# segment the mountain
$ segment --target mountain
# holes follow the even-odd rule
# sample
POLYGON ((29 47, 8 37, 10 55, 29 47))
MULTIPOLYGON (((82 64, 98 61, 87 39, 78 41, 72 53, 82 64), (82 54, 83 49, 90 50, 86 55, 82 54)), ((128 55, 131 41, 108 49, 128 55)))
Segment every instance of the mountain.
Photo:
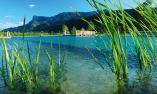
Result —
MULTIPOLYGON (((47 32, 53 32, 58 33, 56 32, 62 31, 62 27, 65 23, 69 28, 71 30, 74 25, 77 29, 79 29, 83 28, 88 29, 89 25, 84 21, 81 19, 82 17, 88 21, 92 21, 96 25, 96 29, 98 29, 101 33, 101 28, 103 28, 99 23, 94 20, 97 19, 98 19, 98 14, 97 16, 98 11, 93 11, 91 12, 80 12, 77 14, 74 12, 64 12, 57 15, 51 17, 39 16, 33 16, 32 20, 27 24, 26 23, 25 30, 27 32, 42 32, 40 31, 47 32)), ((141 22, 141 21, 145 22, 143 17, 133 9, 125 9, 125 12, 135 19, 137 22, 141 22)), ((19 27, 5 29, 4 31, 16 31, 20 32, 23 31, 23 26, 19 26, 19 27)), ((143 30, 142 27, 141 27, 136 23, 134 23, 136 27, 140 30, 143 30)), ((109 15, 108 11, 106 10, 103 11, 107 14, 105 15, 109 15)), ((114 12, 119 12, 118 10, 114 10, 114 12)), ((156 8, 153 9, 157 10, 156 8)), ((121 24, 120 22, 119 24, 121 24)))
MULTIPOLYGON (((61 28, 62 25, 71 20, 80 20, 81 17, 86 17, 84 18, 90 17, 96 14, 96 12, 94 11, 90 12, 77 12, 79 13, 71 12, 64 12, 57 15, 51 17, 39 16, 33 16, 32 20, 27 24, 26 25, 25 27, 27 32, 32 31, 37 31, 35 32, 41 31, 45 31, 52 32, 50 31, 57 32, 61 29, 58 28, 61 28)), ((18 32, 23 31, 23 26, 19 26, 19 27, 10 28, 3 30, 6 31, 16 31, 18 32)))

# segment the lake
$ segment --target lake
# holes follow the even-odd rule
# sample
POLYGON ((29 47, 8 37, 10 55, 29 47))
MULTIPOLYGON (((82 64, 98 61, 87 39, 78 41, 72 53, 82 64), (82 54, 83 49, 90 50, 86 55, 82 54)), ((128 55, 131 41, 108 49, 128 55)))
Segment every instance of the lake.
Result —
MULTIPOLYGON (((110 38, 106 37, 95 36, 91 37, 85 37, 65 36, 47 36, 43 37, 25 37, 25 50, 27 50, 26 42, 28 41, 30 48, 30 50, 32 61, 36 55, 38 46, 41 40, 41 51, 39 67, 40 72, 39 73, 41 76, 41 83, 46 83, 42 86, 46 88, 47 73, 48 69, 48 60, 47 56, 45 52, 46 51, 50 52, 51 51, 50 46, 52 42, 53 46, 53 50, 55 62, 61 61, 59 60, 63 58, 64 58, 66 71, 64 75, 64 79, 61 83, 61 88, 65 93, 66 94, 116 94, 116 93, 118 89, 115 75, 111 72, 110 68, 107 65, 102 55, 97 51, 96 47, 98 47, 102 49, 108 54, 110 54, 110 47, 107 49, 104 48, 104 43, 109 44, 107 40, 110 38), (104 68, 103 70, 98 64, 97 64, 92 56, 92 54, 103 64, 104 68), (104 42, 101 40, 105 40, 104 42)), ((152 75, 153 75, 151 80, 146 82, 140 82, 137 78, 137 62, 136 57, 134 51, 134 46, 130 36, 127 37, 128 40, 130 49, 128 51, 128 63, 129 68, 128 85, 127 89, 129 94, 157 94, 157 75, 156 66, 154 66, 154 70, 152 75)), ((12 37, 14 38, 6 39, 6 42, 10 50, 17 47, 16 45, 22 46, 23 44, 22 37, 12 37)), ((7 93, 7 89, 3 87, 3 82, 1 78, 0 79, 0 94, 4 94, 4 92, 7 93)), ((0 47, 0 51, 2 55, 2 47, 0 47)), ((155 43, 153 38, 152 42, 154 42, 155 43)))

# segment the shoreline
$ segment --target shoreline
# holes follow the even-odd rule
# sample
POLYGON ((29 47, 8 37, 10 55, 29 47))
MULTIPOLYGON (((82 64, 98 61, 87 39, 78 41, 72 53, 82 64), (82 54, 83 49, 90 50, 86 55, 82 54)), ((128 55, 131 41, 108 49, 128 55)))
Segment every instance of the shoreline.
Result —
MULTIPOLYGON (((28 36, 24 36, 25 37, 47 37, 56 36, 57 38, 57 36, 70 37, 68 36, 77 37, 91 37, 102 36, 100 37, 105 36, 110 36, 107 34, 95 34, 97 35, 87 36, 79 36, 75 35, 77 36, 73 35, 34 35, 30 36, 32 35, 28 36)), ((23 37, 23 36, 16 36, 4 37, 0 36, 0 39, 4 38, 7 39, 11 38, 15 38, 18 37, 16 38, 20 37, 18 38, 23 37)), ((127 37, 128 36, 130 36, 130 34, 126 34, 127 37)), ((121 36, 125 36, 123 33, 122 35, 121 33, 121 36)), ((146 35, 141 35, 144 36, 146 35)), ((151 37, 150 35, 149 37, 151 37)))
POLYGON ((8 39, 13 37, 1 37, 0 35, 0 39, 4 38, 8 39))
MULTIPOLYGON (((42 37, 55 36, 63 36, 61 35, 41 35, 43 36, 37 35, 34 35, 30 36, 23 36, 26 37, 42 37)), ((22 36, 12 36, 12 38, 17 37, 24 37, 22 36)))
MULTIPOLYGON (((41 35, 43 36, 38 35, 36 36, 23 36, 26 37, 46 37, 57 36, 55 37, 59 36, 66 37, 70 37, 70 36, 73 37, 95 37, 100 35, 90 36, 80 36, 68 35, 68 36, 62 35, 41 35)), ((24 37, 22 36, 13 36, 10 38, 20 37, 24 37)))

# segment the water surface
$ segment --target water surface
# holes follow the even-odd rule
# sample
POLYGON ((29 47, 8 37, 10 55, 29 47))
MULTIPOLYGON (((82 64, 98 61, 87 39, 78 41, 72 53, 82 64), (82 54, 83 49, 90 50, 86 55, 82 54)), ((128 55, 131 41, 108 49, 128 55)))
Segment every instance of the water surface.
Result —
MULTIPOLYGON (((33 60, 36 55, 38 46, 41 40, 42 47, 41 45, 41 49, 40 61, 39 65, 40 69, 40 74, 44 79, 44 81, 41 77, 41 81, 44 83, 47 77, 48 64, 48 60, 47 56, 45 52, 46 50, 49 52, 51 51, 50 46, 52 42, 53 46, 53 50, 55 62, 59 62, 61 58, 65 58, 65 65, 66 71, 64 75, 65 80, 61 82, 61 89, 67 94, 116 94, 116 93, 118 89, 115 75, 112 73, 110 69, 104 61, 104 59, 101 54, 97 51, 96 47, 98 47, 102 49, 108 54, 110 54, 110 47, 108 47, 108 49, 104 48, 104 43, 109 44, 108 40, 110 39, 107 37, 100 38, 99 36, 91 37, 86 37, 64 36, 49 36, 47 37, 25 37, 25 48, 26 46, 26 42, 28 41, 30 47, 32 59, 33 60), (96 62, 95 62, 93 57, 92 57, 91 53, 103 64, 104 68, 103 70, 96 62)), ((127 38, 131 49, 128 50, 129 64, 129 83, 128 90, 130 94, 157 94, 157 85, 154 83, 157 83, 157 76, 154 74, 156 73, 154 70, 153 77, 149 82, 145 83, 137 83, 138 81, 136 74, 137 70, 136 69, 137 61, 135 57, 134 50, 134 46, 132 40, 131 42, 131 37, 128 36, 127 38)), ((14 37, 6 40, 8 46, 10 51, 12 48, 16 48, 16 44, 22 46, 23 42, 21 37, 14 37)), ((0 92, 4 93, 3 83, 0 79, 0 86, 1 84, 0 92)), ((1 53, 2 51, 2 46, 0 49, 1 53)), ((122 36, 122 41, 124 41, 123 38, 122 36)), ((24 49, 27 50, 27 48, 24 49)))

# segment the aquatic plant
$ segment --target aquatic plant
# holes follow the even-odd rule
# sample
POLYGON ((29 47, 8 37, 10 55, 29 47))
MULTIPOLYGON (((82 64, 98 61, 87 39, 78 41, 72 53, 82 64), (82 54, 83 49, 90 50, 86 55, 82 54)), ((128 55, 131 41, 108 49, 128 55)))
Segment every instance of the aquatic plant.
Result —
MULTIPOLYGON (((2 38, 2 41, 1 41, 3 49, 2 56, 2 63, 1 61, 2 66, 0 69, 0 75, 4 81, 5 87, 8 87, 9 89, 10 94, 15 94, 21 92, 21 91, 27 93, 40 94, 38 93, 42 92, 41 87, 42 87, 40 81, 41 79, 39 73, 39 67, 41 48, 42 42, 40 41, 39 45, 36 52, 37 52, 35 59, 32 59, 31 54, 32 54, 30 50, 29 42, 25 40, 25 29, 23 29, 23 37, 22 46, 17 44, 18 43, 14 43, 15 47, 16 48, 9 48, 4 38, 2 38), (25 46, 26 43, 26 48, 25 46), (10 49, 12 50, 7 50, 10 49), (5 66, 3 65, 6 64, 5 66), (6 65, 6 69, 5 67, 6 65)), ((60 92, 60 82, 59 82, 62 77, 63 73, 64 61, 63 59, 59 59, 59 62, 54 62, 53 54, 53 50, 52 43, 51 44, 51 52, 49 56, 49 54, 46 50, 45 54, 46 53, 49 60, 49 73, 48 77, 50 78, 50 82, 49 84, 50 88, 48 92, 55 94, 59 92, 60 92)), ((25 17, 24 19, 24 26, 25 24, 25 17)))
MULTIPOLYGON (((118 14, 113 11, 109 7, 106 2, 106 0, 104 2, 104 4, 100 4, 98 1, 94 0, 87 0, 89 4, 98 10, 98 13, 100 17, 99 18, 98 16, 99 20, 95 20, 100 23, 103 27, 102 29, 107 33, 110 40, 109 41, 110 44, 108 45, 104 44, 106 48, 107 47, 111 47, 112 55, 113 53, 112 57, 108 58, 107 59, 105 53, 102 53, 105 58, 105 59, 107 63, 110 67, 112 71, 117 77, 117 79, 125 79, 127 77, 128 71, 127 62, 127 58, 125 54, 126 54, 126 49, 123 48, 122 44, 121 40, 122 41, 119 28, 118 27, 120 21, 124 21, 119 19, 121 18, 118 16, 120 13, 124 13, 125 12, 121 9, 119 14, 118 12, 118 14), (110 15, 106 15, 104 11, 104 8, 108 10, 109 14, 110 15), (109 59, 113 58, 111 59, 113 59, 112 64, 109 59)), ((100 49, 97 49, 101 52, 104 52, 100 49)), ((126 47, 127 46, 127 42, 125 42, 126 47)), ((122 15, 122 19, 123 17, 125 15, 122 15)))
MULTIPOLYGON (((130 35, 134 44, 134 49, 132 54, 136 53, 136 56, 139 68, 138 75, 141 77, 145 77, 149 76, 150 77, 153 70, 153 62, 156 62, 156 53, 155 49, 156 45, 152 42, 155 38, 156 28, 156 8, 152 8, 152 7, 146 4, 142 5, 139 2, 135 1, 139 6, 136 8, 132 8, 136 14, 140 15, 141 20, 138 21, 138 20, 133 17, 134 16, 130 14, 125 11, 122 6, 121 0, 118 0, 118 4, 113 0, 109 1, 110 4, 114 6, 117 10, 114 10, 110 8, 107 0, 106 0, 102 3, 101 3, 97 0, 86 0, 89 4, 97 10, 97 18, 95 21, 101 25, 101 29, 103 33, 107 36, 109 40, 104 40, 101 37, 102 41, 108 41, 108 43, 104 42, 104 49, 109 50, 111 53, 110 57, 105 51, 104 51, 98 47, 97 50, 104 56, 105 60, 112 72, 116 75, 118 80, 127 80, 128 70, 128 50, 133 48, 128 46, 129 44, 126 38, 128 34, 130 35), (139 31, 140 28, 143 31, 139 31), (106 10, 108 11, 106 13, 105 9, 106 10)), ((90 24, 89 22, 85 20, 86 22, 90 24)))
MULTIPOLYGON (((109 1, 110 5, 112 5, 117 9, 115 10, 114 10, 110 8, 107 0, 106 0, 102 3, 101 3, 97 0, 86 0, 89 4, 97 10, 97 18, 95 22, 99 23, 101 27, 100 31, 101 29, 104 34, 104 35, 108 37, 108 40, 104 40, 103 36, 101 39, 104 44, 104 49, 108 51, 109 51, 110 54, 106 53, 107 52, 97 46, 97 50, 101 53, 112 72, 116 75, 117 79, 118 90, 118 94, 125 94, 127 93, 128 81, 129 68, 128 63, 132 63, 130 62, 129 61, 129 53, 136 55, 136 59, 135 63, 137 63, 137 76, 141 82, 146 80, 144 79, 148 79, 146 81, 150 80, 153 69, 154 64, 156 64, 157 57, 156 56, 156 39, 155 37, 157 32, 157 26, 156 22, 157 12, 156 8, 151 7, 151 3, 147 4, 146 3, 148 2, 142 4, 135 0, 133 1, 139 6, 136 8, 132 8, 134 11, 134 15, 132 15, 128 13, 123 9, 122 5, 121 0, 118 0, 118 4, 113 0, 109 1), (130 36, 134 45, 134 47, 129 47, 130 43, 129 45, 127 38, 128 34, 130 36), (135 14, 139 16, 139 19, 136 19, 134 16, 135 14), (131 52, 128 51, 131 50, 131 52)), ((103 65, 96 58, 96 62, 102 67, 103 65)), ((91 23, 84 19, 89 25, 91 23)), ((97 29, 93 27, 93 29, 97 31, 97 29)), ((153 4, 156 2, 152 0, 153 4)))
MULTIPOLYGON (((63 75, 64 63, 64 58, 62 59, 59 58, 59 60, 57 63, 55 63, 53 55, 53 50, 52 41, 51 44, 51 48, 50 46, 51 49, 50 54, 47 50, 46 53, 49 60, 49 76, 50 74, 49 80, 51 91, 52 94, 55 94, 59 92, 60 90, 60 84, 59 80, 61 79, 63 75)), ((59 56, 60 58, 60 51, 59 52, 59 56)), ((60 48, 58 49, 60 50, 60 48)))
MULTIPOLYGON (((2 55, 2 67, 0 70, 0 76, 2 77, 5 84, 5 86, 7 86, 8 87, 11 94, 16 94, 16 92, 20 92, 21 90, 24 92, 26 92, 38 94, 41 92, 41 87, 39 71, 39 63, 41 47, 41 41, 40 43, 37 52, 36 59, 35 57, 35 62, 33 62, 34 60, 32 60, 29 45, 27 41, 27 51, 25 51, 19 47, 15 48, 8 52, 8 48, 6 44, 5 39, 3 39, 2 44, 3 42, 3 47, 4 55, 2 55), (7 64, 7 68, 6 69, 4 65, 5 63, 7 64), (7 73, 5 72, 8 72, 8 76, 6 75, 7 73), (4 56, 5 58, 6 61, 4 61, 4 56), (15 87, 18 85, 18 88, 15 87)), ((54 62, 52 45, 51 43, 51 50, 52 50, 50 54, 47 52, 47 56, 49 60, 49 72, 50 84, 49 82, 50 87, 50 91, 54 94, 55 94, 58 92, 60 92, 60 82, 59 82, 62 77, 63 74, 64 60, 60 59, 60 61, 58 62, 54 62)))

